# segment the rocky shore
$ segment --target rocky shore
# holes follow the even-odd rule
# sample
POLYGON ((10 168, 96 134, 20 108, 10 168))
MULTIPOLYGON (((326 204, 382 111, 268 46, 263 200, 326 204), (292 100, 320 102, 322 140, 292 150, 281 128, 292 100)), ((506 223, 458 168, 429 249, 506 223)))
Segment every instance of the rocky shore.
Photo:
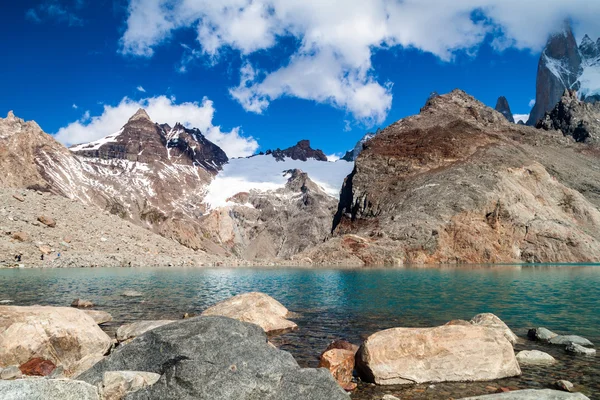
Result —
MULTIPOLYGON (((526 337, 519 337, 497 316, 487 313, 476 315, 470 321, 454 320, 442 326, 427 328, 399 327, 372 333, 360 345, 341 340, 333 341, 321 354, 318 368, 301 368, 291 354, 277 348, 279 335, 298 329, 293 313, 276 300, 263 293, 245 293, 220 302, 205 310, 198 316, 186 314, 182 320, 139 321, 121 326, 112 339, 101 326, 113 318, 86 299, 75 299, 70 307, 24 306, 0 305, 0 399, 93 400, 144 399, 353 399, 390 400, 405 398, 407 387, 414 395, 407 398, 448 399, 445 387, 463 387, 463 399, 589 399, 577 391, 585 388, 559 377, 550 388, 532 385, 527 389, 501 386, 507 378, 516 379, 529 368, 557 365, 581 357, 595 357, 594 344, 585 338, 571 334, 561 335, 543 327, 531 328, 526 337)), ((132 291, 126 291, 123 296, 140 296, 132 291)))

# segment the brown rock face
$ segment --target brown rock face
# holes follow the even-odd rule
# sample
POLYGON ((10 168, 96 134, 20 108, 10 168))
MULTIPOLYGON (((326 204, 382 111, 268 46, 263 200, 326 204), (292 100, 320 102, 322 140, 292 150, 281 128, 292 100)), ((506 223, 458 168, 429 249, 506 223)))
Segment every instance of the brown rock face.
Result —
POLYGON ((56 369, 56 365, 51 361, 38 358, 34 358, 23 364, 19 368, 22 374, 29 376, 48 376, 56 369))
POLYGON ((373 334, 363 344, 357 355, 357 366, 364 380, 382 385, 407 384, 433 382, 460 381, 485 381, 520 375, 521 371, 512 346, 502 333, 485 327, 447 326, 432 328, 393 328, 373 334))
POLYGON ((430 100, 419 115, 396 122, 366 143, 365 148, 356 161, 353 173, 346 178, 334 223, 334 238, 302 254, 317 263, 340 262, 352 265, 395 265, 409 263, 471 263, 536 261, 547 262, 590 262, 600 255, 600 235, 597 230, 583 227, 600 227, 599 198, 589 187, 600 188, 600 174, 592 167, 599 161, 596 147, 579 145, 564 138, 562 134, 543 131, 510 123, 499 113, 477 101, 462 91, 457 90, 430 100))
POLYGON ((352 381, 353 373, 355 362, 355 352, 351 350, 337 349, 331 349, 322 354, 318 367, 321 368, 325 368, 329 370, 340 386, 344 388, 349 387, 349 385, 352 381))
POLYGON ((79 299, 77 299, 72 302, 71 307, 80 308, 89 308, 94 307, 94 305, 91 301, 79 299))

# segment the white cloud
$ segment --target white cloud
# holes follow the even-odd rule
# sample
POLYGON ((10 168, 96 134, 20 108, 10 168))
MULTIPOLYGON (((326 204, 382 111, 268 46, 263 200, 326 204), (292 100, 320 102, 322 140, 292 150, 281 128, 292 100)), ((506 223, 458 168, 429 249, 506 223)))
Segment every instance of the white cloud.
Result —
MULTIPOLYGON (((391 47, 414 48, 434 54, 444 61, 451 61, 458 51, 474 54, 488 35, 493 35, 493 45, 499 52, 509 47, 539 51, 549 35, 567 17, 573 18, 576 29, 596 37, 600 35, 600 25, 596 22, 600 11, 600 0, 565 1, 561 0, 321 0, 130 0, 127 28, 121 40, 122 53, 148 57, 153 55, 154 48, 168 41, 177 29, 194 29, 200 49, 193 56, 201 55, 216 63, 226 50, 235 49, 244 57, 257 52, 275 48, 282 37, 297 39, 299 46, 284 64, 269 71, 261 71, 246 61, 240 71, 240 85, 229 92, 248 111, 261 113, 277 98, 289 96, 330 104, 352 114, 356 120, 370 124, 381 122, 389 111, 392 99, 390 84, 379 81, 370 59, 375 51, 386 51, 391 47)), ((188 56, 182 60, 180 70, 185 72, 188 56)))
POLYGON ((221 147, 229 157, 242 157, 254 154, 259 144, 251 137, 243 137, 239 126, 228 132, 222 131, 220 126, 213 125, 214 115, 216 111, 212 101, 206 98, 200 103, 193 102, 177 103, 174 97, 158 96, 135 100, 125 97, 115 106, 105 105, 101 115, 93 116, 87 110, 80 120, 73 122, 62 128, 56 134, 56 139, 68 146, 75 144, 84 143, 96 140, 118 131, 139 108, 145 109, 153 121, 173 125, 178 122, 188 127, 197 127, 210 140, 221 147))
POLYGON ((529 107, 532 108, 533 108, 536 102, 536 99, 531 99, 528 104, 529 107))
POLYGON ((140 92, 144 93, 147 91, 141 86, 139 86, 135 89, 140 92))
POLYGON ((335 162, 341 159, 341 155, 336 153, 334 153, 326 156, 328 161, 331 162, 335 162))
POLYGON ((84 20, 74 11, 81 9, 85 5, 82 0, 75 0, 68 4, 70 2, 62 2, 58 0, 45 0, 33 8, 28 9, 25 14, 26 18, 30 21, 36 23, 41 23, 47 21, 51 21, 61 23, 65 23, 71 26, 80 26, 84 25, 84 20))
POLYGON ((72 104, 72 108, 74 109, 78 109, 78 106, 76 104, 72 104))
POLYGON ((529 118, 529 114, 513 114, 513 117, 515 121, 515 123, 519 123, 517 122, 521 121, 524 123, 526 123, 527 122, 529 118))

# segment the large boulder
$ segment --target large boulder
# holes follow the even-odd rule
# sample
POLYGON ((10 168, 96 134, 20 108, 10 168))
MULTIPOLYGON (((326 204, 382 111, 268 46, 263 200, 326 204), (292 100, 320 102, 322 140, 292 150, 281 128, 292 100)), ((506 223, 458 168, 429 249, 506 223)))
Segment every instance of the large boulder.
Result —
POLYGON ((153 329, 175 322, 171 320, 157 320, 155 321, 139 321, 132 323, 123 325, 119 327, 116 333, 116 337, 118 342, 127 342, 153 329))
POLYGON ((517 343, 518 338, 512 331, 500 318, 495 315, 491 313, 483 313, 479 314, 472 318, 470 322, 475 325, 485 326, 491 328, 500 330, 513 345, 517 343))
POLYGON ((87 357, 99 357, 105 354, 112 345, 111 338, 101 330, 92 318, 81 311, 70 307, 57 307, 35 306, 24 307, 16 306, 0 306, 0 367, 15 365, 21 365, 35 358, 52 361, 55 365, 64 367, 68 375, 76 370, 81 360, 87 357))
POLYGON ((35 379, 20 379, 22 380, 4 381, 0 381, 0 398, 3 400, 101 400, 96 387, 81 381, 65 380, 35 379))
POLYGON ((258 325, 269 334, 276 334, 285 332, 298 328, 295 323, 286 319, 289 315, 289 310, 276 300, 263 293, 252 292, 238 295, 214 305, 203 312, 202 316, 223 316, 258 325))
POLYGON ((394 328, 375 333, 364 342, 357 355, 357 368, 364 380, 383 385, 454 381, 485 381, 520 375, 521 371, 511 344, 502 332, 496 329, 480 326, 445 325, 433 328, 394 328))
POLYGON ((119 348, 108 357, 77 378, 94 385, 101 383, 106 372, 127 370, 160 373, 161 377, 155 384, 128 395, 127 400, 147 399, 178 400, 224 399, 303 400, 348 400, 348 396, 337 384, 329 372, 323 369, 301 369, 291 355, 268 344, 266 333, 256 325, 222 317, 198 317, 175 322, 150 331, 119 348))
POLYGON ((531 389, 527 390, 521 390, 502 393, 465 398, 461 400, 542 400, 589 400, 589 398, 579 393, 567 393, 565 392, 547 389, 543 390, 538 390, 531 389))

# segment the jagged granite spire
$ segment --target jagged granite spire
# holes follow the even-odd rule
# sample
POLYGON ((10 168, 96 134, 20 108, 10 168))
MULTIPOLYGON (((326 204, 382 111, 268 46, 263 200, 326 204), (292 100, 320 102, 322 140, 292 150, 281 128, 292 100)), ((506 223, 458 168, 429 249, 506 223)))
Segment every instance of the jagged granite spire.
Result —
POLYGON ((527 125, 534 125, 543 117, 546 112, 552 110, 561 97, 565 89, 571 89, 578 90, 578 79, 582 71, 582 58, 571 27, 569 23, 565 22, 562 30, 550 36, 545 48, 541 55, 538 66, 536 89, 536 103, 532 110, 527 125))
POLYGON ((503 114, 506 119, 511 123, 515 123, 515 121, 512 113, 507 99, 503 96, 502 96, 498 98, 495 110, 503 114))

